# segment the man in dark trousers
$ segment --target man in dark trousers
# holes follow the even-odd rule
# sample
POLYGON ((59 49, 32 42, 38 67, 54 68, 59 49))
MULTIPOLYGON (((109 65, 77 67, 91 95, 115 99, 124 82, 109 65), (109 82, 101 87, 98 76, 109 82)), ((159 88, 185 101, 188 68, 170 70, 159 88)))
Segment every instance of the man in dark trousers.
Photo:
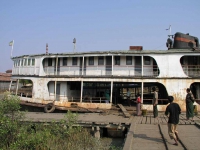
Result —
POLYGON ((173 145, 179 146, 178 145, 178 135, 177 126, 179 122, 179 116, 181 112, 180 106, 176 103, 173 102, 174 98, 173 96, 168 96, 168 100, 170 104, 167 107, 165 113, 166 116, 168 116, 168 133, 171 139, 174 139, 175 143, 173 145))
POLYGON ((156 91, 156 87, 154 87, 152 88, 153 94, 153 98, 152 102, 153 106, 153 112, 154 118, 157 118, 158 116, 158 111, 157 107, 158 101, 158 92, 156 91))

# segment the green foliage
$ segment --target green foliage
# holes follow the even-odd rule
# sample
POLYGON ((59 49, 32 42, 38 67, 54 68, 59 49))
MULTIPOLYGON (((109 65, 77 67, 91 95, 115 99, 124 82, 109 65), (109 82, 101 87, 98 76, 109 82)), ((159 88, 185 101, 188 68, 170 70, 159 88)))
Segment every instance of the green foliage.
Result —
POLYGON ((30 80, 21 79, 20 81, 19 79, 19 83, 23 84, 21 85, 32 84, 32 81, 30 80))
POLYGON ((7 92, 6 92, 3 97, 1 101, 0 99, 0 141, 3 141, 1 142, 0 143, 0 147, 4 146, 9 147, 10 144, 16 140, 16 137, 19 131, 20 121, 23 116, 23 114, 19 111, 20 107, 19 102, 20 104, 19 98, 16 96, 11 95, 7 92))
MULTIPOLYGON (((25 118, 23 113, 19 111, 20 109, 20 101, 18 97, 10 94, 6 92, 2 100, 0 100, 0 149, 17 150, 72 150, 70 149, 77 150, 104 150, 108 148, 103 147, 101 141, 93 137, 87 129, 88 128, 83 128, 77 125, 77 119, 78 115, 69 111, 66 114, 64 119, 58 122, 54 121, 50 123, 39 123, 25 122, 24 119, 25 118)), ((117 147, 112 146, 111 149, 113 150, 117 150, 117 147)))

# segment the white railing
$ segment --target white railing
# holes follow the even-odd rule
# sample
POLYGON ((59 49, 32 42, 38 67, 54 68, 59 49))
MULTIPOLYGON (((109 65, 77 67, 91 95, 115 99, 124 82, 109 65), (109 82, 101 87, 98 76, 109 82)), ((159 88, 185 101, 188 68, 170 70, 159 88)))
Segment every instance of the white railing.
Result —
POLYGON ((200 65, 182 65, 183 70, 186 75, 192 77, 200 77, 200 65))
MULTIPOLYGON (((108 75, 119 76, 142 76, 142 69, 141 67, 133 66, 113 66, 113 71, 111 66, 107 67, 97 66, 88 66, 83 69, 79 67, 69 66, 62 66, 57 68, 57 75, 76 75, 97 76, 104 76, 108 75)), ((144 66, 143 69, 143 76, 158 76, 159 72, 159 70, 160 69, 147 66, 149 67, 144 66)), ((44 71, 46 75, 56 75, 56 68, 53 66, 49 67, 44 67, 44 71)))
POLYGON ((19 67, 14 67, 12 70, 12 75, 39 75, 39 67, 29 66, 21 66, 19 67))

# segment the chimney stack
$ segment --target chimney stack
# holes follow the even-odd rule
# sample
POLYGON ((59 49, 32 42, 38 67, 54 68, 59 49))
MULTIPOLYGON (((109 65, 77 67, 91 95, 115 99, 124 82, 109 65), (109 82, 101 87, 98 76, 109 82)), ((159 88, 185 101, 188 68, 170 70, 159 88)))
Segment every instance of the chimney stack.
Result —
POLYGON ((143 46, 131 46, 130 45, 129 50, 134 50, 139 51, 143 50, 143 46))

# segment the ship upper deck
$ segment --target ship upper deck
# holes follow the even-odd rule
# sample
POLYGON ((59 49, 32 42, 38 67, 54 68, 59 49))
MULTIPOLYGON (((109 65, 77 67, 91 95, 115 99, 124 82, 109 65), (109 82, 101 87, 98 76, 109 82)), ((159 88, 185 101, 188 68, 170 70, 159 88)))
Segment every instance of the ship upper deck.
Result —
POLYGON ((200 73, 200 51, 193 49, 171 49, 167 50, 120 50, 102 51, 98 51, 67 53, 55 53, 27 55, 18 56, 11 58, 14 62, 12 76, 55 76, 59 77, 66 76, 95 76, 106 77, 109 75, 119 77, 119 76, 136 77, 156 77, 160 78, 173 77, 181 78, 194 77, 198 77, 200 73))

